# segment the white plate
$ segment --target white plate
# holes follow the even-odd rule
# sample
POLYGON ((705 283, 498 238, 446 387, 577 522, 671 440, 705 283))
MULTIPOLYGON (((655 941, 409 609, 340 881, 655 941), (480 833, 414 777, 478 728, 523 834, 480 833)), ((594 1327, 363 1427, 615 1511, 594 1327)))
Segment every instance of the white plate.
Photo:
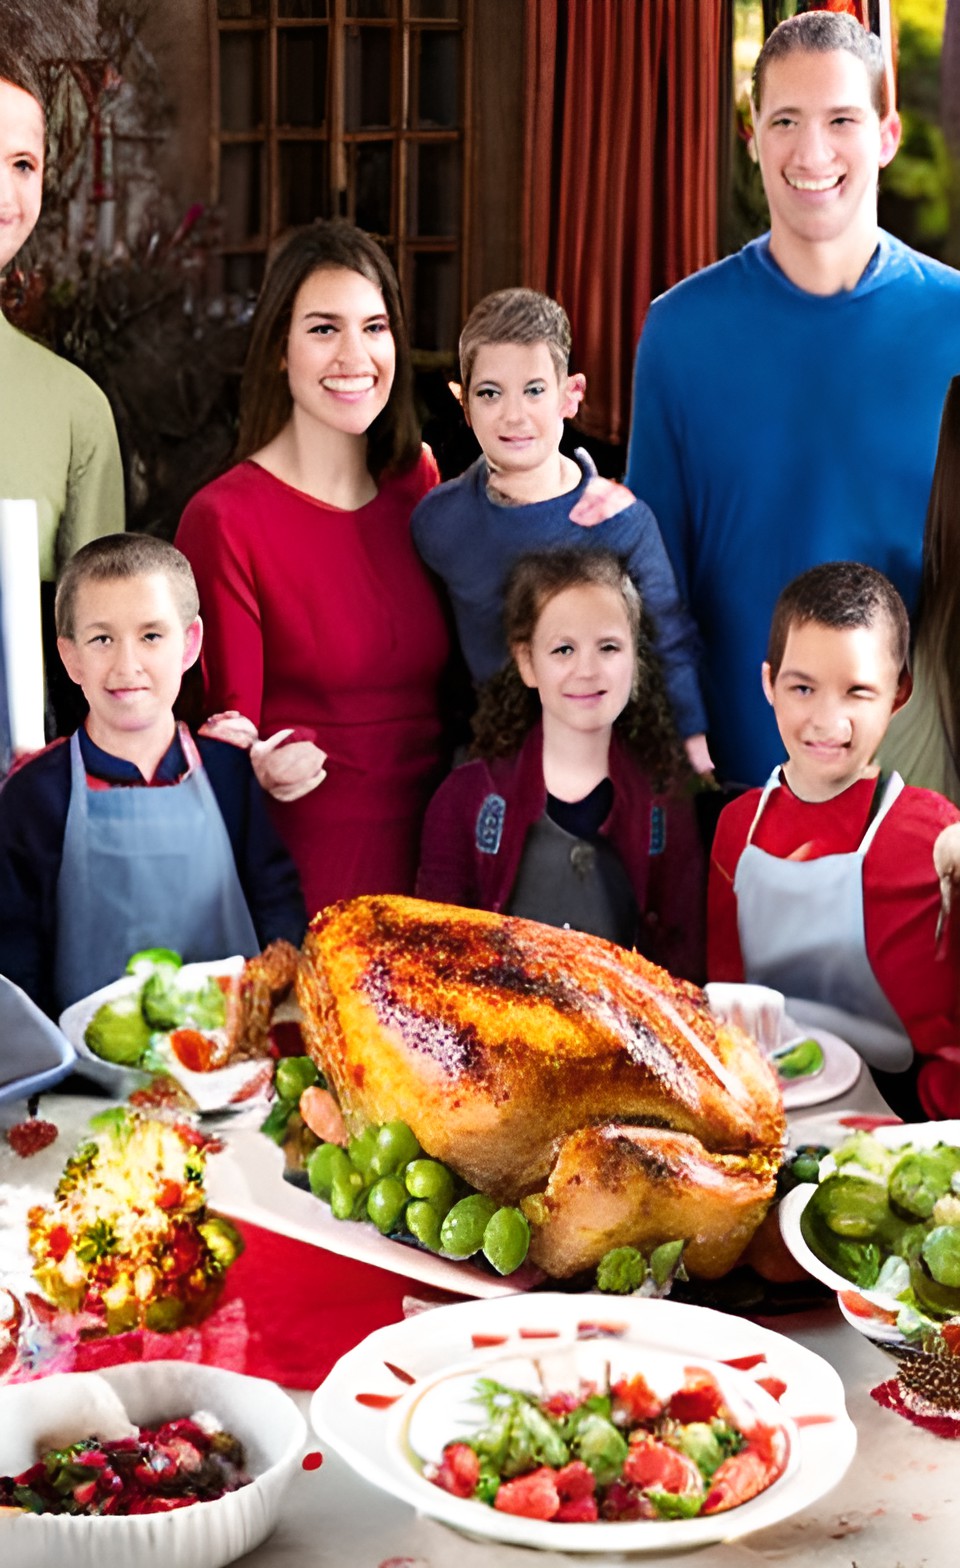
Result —
POLYGON ((445 1259, 411 1245, 384 1236, 369 1221, 340 1221, 334 1218, 327 1203, 283 1179, 284 1152, 259 1130, 227 1127, 219 1131, 226 1149, 208 1159, 206 1185, 210 1207, 235 1219, 254 1223, 273 1231, 459 1295, 482 1298, 514 1294, 519 1289, 518 1276, 502 1278, 469 1262, 445 1259))
POLYGON ((844 1094, 856 1084, 862 1069, 862 1059, 856 1050, 844 1040, 828 1031, 817 1027, 808 1028, 787 1017, 783 1026, 783 1040, 813 1038, 817 1040, 824 1054, 824 1067, 818 1074, 793 1080, 780 1080, 783 1102, 786 1110, 791 1111, 818 1105, 844 1094))
MULTIPOLYGON (((133 976, 126 976, 72 1004, 60 1017, 60 1027, 76 1052, 76 1071, 107 1088, 117 1099, 125 1099, 135 1090, 149 1083, 153 1075, 143 1070, 108 1062, 89 1050, 84 1040, 85 1031, 101 1004, 135 993, 144 982, 133 976)), ((196 1073, 171 1060, 170 1073, 189 1093, 203 1114, 230 1109, 243 1091, 263 1072, 262 1060, 244 1061, 206 1073, 196 1073)), ((184 979, 200 985, 207 977, 240 974, 245 962, 240 955, 219 961, 184 965, 180 972, 184 979)))
MULTIPOLYGON (((784 1242, 797 1262, 812 1276, 837 1293, 839 1306, 845 1318, 865 1336, 879 1343, 904 1344, 905 1340, 889 1317, 898 1312, 899 1304, 895 1298, 881 1291, 862 1289, 833 1270, 810 1249, 801 1231, 801 1217, 816 1189, 816 1183, 801 1184, 788 1194, 779 1205, 779 1223, 784 1242)), ((925 1149, 942 1142, 960 1148, 960 1120, 879 1126, 872 1133, 887 1148, 896 1149, 911 1144, 925 1149)), ((852 1136, 856 1129, 846 1128, 843 1136, 852 1136)), ((832 1159, 826 1173, 832 1168, 832 1159)))
POLYGON ((842 1384, 836 1372, 814 1353, 746 1320, 697 1307, 665 1301, 537 1294, 435 1309, 375 1332, 339 1361, 312 1399, 310 1414, 314 1429, 365 1479, 416 1509, 474 1535, 547 1549, 590 1553, 659 1552, 690 1549, 762 1529, 807 1507, 838 1484, 853 1458, 857 1434, 846 1413, 842 1384), (685 1521, 648 1521, 567 1525, 515 1518, 473 1501, 454 1498, 421 1478, 404 1455, 399 1431, 404 1413, 398 1402, 411 1387, 455 1365, 485 1371, 489 1362, 512 1354, 531 1355, 531 1341, 569 1347, 600 1330, 618 1345, 626 1341, 658 1354, 719 1361, 758 1357, 753 1376, 776 1377, 787 1385, 779 1408, 798 1425, 791 1463, 783 1477, 759 1496, 726 1513, 685 1521))

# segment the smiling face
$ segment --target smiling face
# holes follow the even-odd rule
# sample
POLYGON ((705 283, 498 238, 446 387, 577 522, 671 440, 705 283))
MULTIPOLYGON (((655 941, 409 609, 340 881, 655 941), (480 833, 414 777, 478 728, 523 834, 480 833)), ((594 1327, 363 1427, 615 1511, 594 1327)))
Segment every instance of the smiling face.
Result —
POLYGON ((174 728, 172 712, 184 671, 197 660, 203 630, 198 618, 184 629, 169 579, 161 572, 142 576, 84 581, 77 586, 73 617, 73 637, 58 639, 58 650, 71 679, 81 687, 91 709, 85 726, 91 739, 110 754, 126 758, 133 745, 136 761, 145 746, 155 743, 161 752, 169 744, 174 728))
POLYGON ((31 95, 6 81, 0 81, 0 269, 4 268, 16 255, 37 224, 41 205, 44 154, 44 120, 41 107, 31 95))
POLYGON ((517 645, 512 651, 524 684, 539 691, 545 736, 557 728, 587 733, 610 728, 629 700, 636 670, 636 657, 631 628, 622 594, 617 589, 597 584, 586 584, 560 591, 541 609, 531 643, 517 645))
POLYGON ((886 619, 879 614, 872 625, 838 630, 812 621, 789 627, 782 662, 774 680, 768 663, 763 666, 763 688, 773 707, 780 734, 789 759, 783 770, 793 792, 805 801, 828 801, 868 774, 892 713, 906 702, 911 686, 909 675, 901 674, 892 650, 892 631, 886 619))
POLYGON ((803 286, 803 259, 814 247, 833 246, 848 252, 861 271, 876 244, 878 171, 891 160, 899 144, 900 124, 895 112, 881 120, 873 104, 867 67, 846 49, 827 52, 797 51, 769 61, 764 76, 761 106, 755 111, 755 138, 771 220, 771 251, 788 275, 803 286))
POLYGON ((480 345, 474 360, 465 413, 490 467, 495 473, 532 475, 557 463, 563 420, 575 413, 582 393, 582 377, 560 377, 545 341, 532 344, 492 343, 480 345))
POLYGON ((350 435, 364 435, 389 399, 395 372, 395 345, 381 289, 360 273, 343 268, 325 268, 310 275, 299 288, 294 303, 285 359, 295 421, 315 421, 327 428, 350 435))

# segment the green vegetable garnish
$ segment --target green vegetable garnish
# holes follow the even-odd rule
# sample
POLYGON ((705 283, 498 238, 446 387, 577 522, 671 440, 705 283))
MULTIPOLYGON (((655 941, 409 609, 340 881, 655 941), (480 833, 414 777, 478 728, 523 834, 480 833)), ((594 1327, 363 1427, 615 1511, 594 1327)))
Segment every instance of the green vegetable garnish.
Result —
POLYGON ((138 995, 117 998, 114 1002, 105 1002, 99 1007, 84 1032, 84 1042, 92 1052, 105 1060, 118 1065, 137 1065, 150 1042, 151 1030, 143 1016, 138 995))
POLYGON ((824 1063, 824 1056, 822 1048, 816 1039, 809 1038, 799 1042, 783 1053, 775 1055, 775 1066, 780 1077, 789 1080, 812 1075, 822 1070, 824 1063))
POLYGON ((161 947, 138 950, 129 959, 126 966, 126 974, 143 978, 159 969, 179 969, 183 962, 182 957, 173 950, 161 947))

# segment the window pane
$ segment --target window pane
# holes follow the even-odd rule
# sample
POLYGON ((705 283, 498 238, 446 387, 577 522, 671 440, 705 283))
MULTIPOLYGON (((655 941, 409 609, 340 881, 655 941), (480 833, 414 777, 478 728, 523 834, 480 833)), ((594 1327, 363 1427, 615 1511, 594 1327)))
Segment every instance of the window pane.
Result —
POLYGON ((412 35, 416 54, 416 110, 418 123, 422 126, 441 128, 456 128, 459 122, 460 66, 461 38, 459 34, 445 31, 418 30, 412 35))
POLYGON ((328 172, 328 150, 326 142, 281 143, 279 163, 280 199, 279 223, 281 230, 285 227, 310 223, 316 218, 332 216, 328 172))
POLYGON ((226 132, 255 130, 263 125, 263 57, 264 37, 262 33, 235 32, 220 34, 220 75, 221 129, 226 132))
POLYGON ((224 210, 224 242, 227 247, 241 244, 266 232, 262 219, 263 165, 263 148, 261 144, 225 146, 221 148, 220 177, 220 203, 224 210))
POLYGON ((328 0, 279 0, 278 13, 279 18, 326 18, 329 13, 328 0))
POLYGON ((410 143, 408 151, 408 232, 418 237, 453 238, 458 234, 460 219, 460 192, 461 176, 459 143, 410 143))
POLYGON ((460 19, 462 14, 462 0, 411 0, 410 13, 412 19, 460 19))
POLYGON ((347 16, 362 18, 389 18, 397 15, 397 6, 398 0, 347 0, 347 16))
POLYGON ((218 17, 222 20, 229 20, 259 18, 267 15, 268 0, 218 0, 218 17))
POLYGON ((263 279, 265 258, 262 254, 229 255, 223 258, 223 270, 224 288, 227 293, 244 296, 257 294, 263 279))
POLYGON ((459 263, 456 255, 421 253, 411 256, 412 294, 412 346, 418 349, 451 351, 455 350, 459 328, 459 263))
POLYGON ((354 143, 348 149, 350 164, 354 219, 357 225, 377 235, 386 236, 394 231, 392 196, 393 186, 394 142, 354 143))
POLYGON ((344 125, 347 131, 388 128, 393 122, 392 103, 392 49, 394 33, 392 29, 351 27, 347 29, 345 55, 344 125))
POLYGON ((283 126, 302 127, 316 127, 325 124, 328 53, 328 31, 326 27, 278 30, 278 123, 283 126))

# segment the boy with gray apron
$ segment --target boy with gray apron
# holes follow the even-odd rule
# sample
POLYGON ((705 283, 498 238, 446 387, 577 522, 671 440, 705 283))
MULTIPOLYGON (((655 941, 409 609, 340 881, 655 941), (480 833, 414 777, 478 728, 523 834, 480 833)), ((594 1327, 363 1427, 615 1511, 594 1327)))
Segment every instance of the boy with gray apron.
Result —
POLYGON ((899 774, 878 778, 871 818, 858 847, 852 852, 828 854, 812 860, 786 860, 759 848, 752 840, 772 792, 782 784, 777 766, 765 786, 734 875, 739 937, 746 981, 774 987, 786 994, 788 1014, 811 1027, 822 1026, 852 1043, 871 1067, 896 1074, 908 1069, 913 1055, 910 1039, 876 979, 868 958, 864 923, 863 864, 879 828, 904 788, 899 774))

